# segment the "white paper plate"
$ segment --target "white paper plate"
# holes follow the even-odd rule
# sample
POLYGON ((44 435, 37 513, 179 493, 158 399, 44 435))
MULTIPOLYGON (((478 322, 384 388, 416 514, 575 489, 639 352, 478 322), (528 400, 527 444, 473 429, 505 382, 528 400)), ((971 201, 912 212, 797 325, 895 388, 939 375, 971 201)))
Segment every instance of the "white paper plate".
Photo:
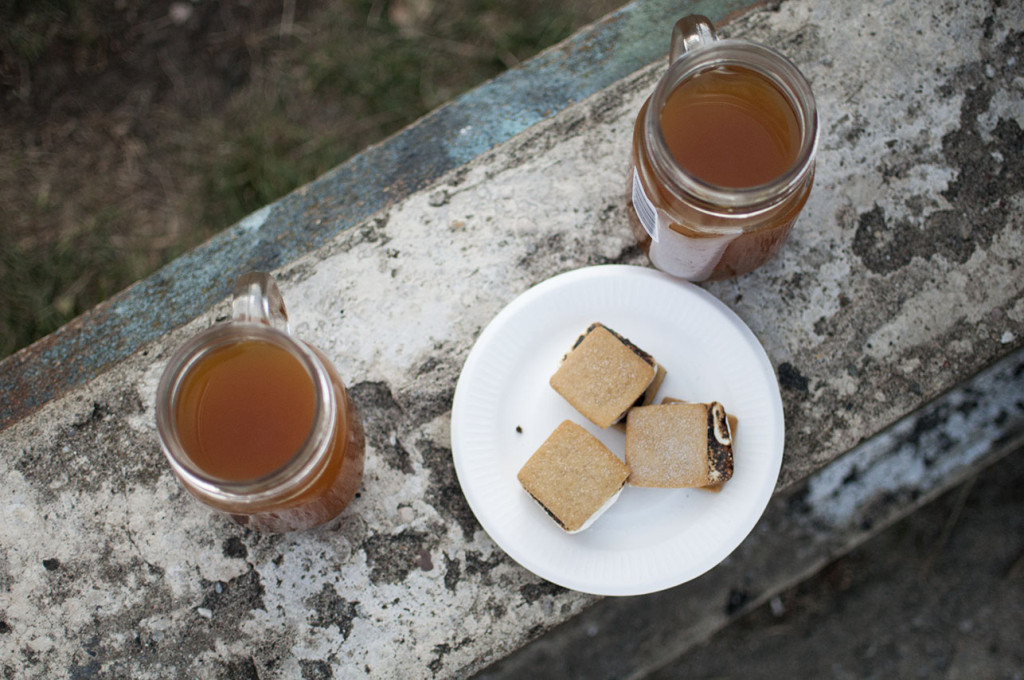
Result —
POLYGON ((784 443, 783 410, 775 373, 757 338, 735 314, 705 290, 643 267, 608 265, 571 271, 538 284, 505 307, 481 334, 467 358, 454 395, 451 431, 453 458, 459 482, 473 512, 492 539, 523 567, 554 583, 574 590, 603 595, 636 595, 672 587, 701 575, 727 557, 753 529, 772 495, 781 466, 784 443), (735 474, 719 494, 693 489, 648 489, 626 486, 617 502, 586 531, 571 535, 564 532, 522 488, 517 479, 518 470, 562 420, 571 419, 587 428, 622 458, 625 434, 613 428, 602 430, 585 419, 548 385, 548 380, 577 337, 595 320, 612 328, 655 357, 668 371, 658 397, 669 396, 690 401, 718 401, 739 420, 734 439, 735 474))

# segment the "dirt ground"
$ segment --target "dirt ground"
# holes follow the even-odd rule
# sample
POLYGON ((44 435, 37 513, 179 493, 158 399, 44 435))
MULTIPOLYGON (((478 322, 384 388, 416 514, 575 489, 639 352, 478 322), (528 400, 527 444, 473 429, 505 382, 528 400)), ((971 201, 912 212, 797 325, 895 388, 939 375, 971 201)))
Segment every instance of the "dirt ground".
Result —
POLYGON ((1021 622, 1024 618, 1024 498, 1024 451, 1018 451, 833 563, 821 573, 744 618, 670 666, 650 676, 650 680, 677 678, 921 678, 1017 680, 1024 678, 1024 644, 1021 637, 1021 622))
POLYGON ((0 73, 2 87, 0 137, 0 206, 5 302, 1 303, 7 327, 0 355, 45 332, 144 275, 175 254, 208 236, 212 228, 202 223, 199 147, 195 147, 207 119, 226 108, 233 93, 252 80, 252 71, 264 67, 276 47, 266 36, 280 20, 280 8, 254 2, 245 12, 225 11, 209 5, 179 5, 188 10, 171 13, 172 3, 98 3, 36 14, 26 9, 18 18, 25 23, 24 38, 7 27, 0 73))
POLYGON ((363 148, 395 132, 452 97, 517 64, 619 6, 618 0, 527 0, 510 4, 489 0, 241 0, 229 3, 210 0, 13 0, 0 7, 0 357, 49 332, 237 220, 330 169, 363 148))

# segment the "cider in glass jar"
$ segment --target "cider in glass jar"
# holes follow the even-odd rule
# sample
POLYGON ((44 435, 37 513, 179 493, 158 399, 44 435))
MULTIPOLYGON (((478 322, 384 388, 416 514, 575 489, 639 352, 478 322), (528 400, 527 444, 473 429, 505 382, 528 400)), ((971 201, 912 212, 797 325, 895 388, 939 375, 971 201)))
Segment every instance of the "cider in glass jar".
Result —
POLYGON ((741 40, 719 40, 706 17, 690 16, 679 21, 673 32, 670 67, 638 114, 633 133, 631 186, 628 195, 630 220, 638 243, 654 265, 670 274, 693 281, 721 279, 746 273, 760 266, 782 247, 807 199, 813 182, 818 129, 816 107, 809 83, 793 64, 772 49, 741 40))

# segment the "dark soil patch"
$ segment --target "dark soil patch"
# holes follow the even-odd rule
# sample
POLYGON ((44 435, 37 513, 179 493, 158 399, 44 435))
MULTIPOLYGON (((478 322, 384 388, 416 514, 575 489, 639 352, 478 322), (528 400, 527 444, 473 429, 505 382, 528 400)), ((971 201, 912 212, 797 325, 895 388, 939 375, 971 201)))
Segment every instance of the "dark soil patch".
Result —
POLYGON ((206 0, 117 0, 13 0, 0 8, 0 357, 39 338, 237 220, 307 182, 458 94, 497 74, 619 6, 618 0, 526 0, 520 2, 409 0, 243 0, 231 3, 206 0))

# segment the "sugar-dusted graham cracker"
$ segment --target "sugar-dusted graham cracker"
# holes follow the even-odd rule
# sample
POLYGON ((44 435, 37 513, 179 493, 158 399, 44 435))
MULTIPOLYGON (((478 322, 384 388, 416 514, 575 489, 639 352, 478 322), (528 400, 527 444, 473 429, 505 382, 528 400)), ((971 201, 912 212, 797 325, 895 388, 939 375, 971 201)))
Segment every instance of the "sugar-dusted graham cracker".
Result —
POLYGON ((694 487, 708 487, 727 481, 733 473, 732 433, 728 417, 722 405, 716 402, 706 404, 678 402, 671 402, 655 405, 636 407, 628 413, 625 449, 626 463, 630 470, 629 482, 632 486, 671 488, 694 487))
POLYGON ((559 425, 519 471, 518 478, 524 488, 564 530, 572 533, 587 528, 591 522, 613 502, 624 485, 629 472, 625 464, 600 441, 579 424, 566 420, 559 425))
POLYGON ((551 387, 594 424, 604 429, 622 419, 626 412, 641 399, 659 374, 656 363, 651 355, 637 347, 624 337, 599 323, 592 323, 577 341, 549 381, 551 387))
MULTIPOLYGON (((730 434, 735 438, 738 425, 738 418, 731 413, 727 413, 730 434)), ((725 480, 699 488, 702 490, 716 493, 720 492, 724 486, 725 480)), ((662 404, 675 403, 686 403, 685 401, 671 397, 664 397, 661 402, 662 404)))

